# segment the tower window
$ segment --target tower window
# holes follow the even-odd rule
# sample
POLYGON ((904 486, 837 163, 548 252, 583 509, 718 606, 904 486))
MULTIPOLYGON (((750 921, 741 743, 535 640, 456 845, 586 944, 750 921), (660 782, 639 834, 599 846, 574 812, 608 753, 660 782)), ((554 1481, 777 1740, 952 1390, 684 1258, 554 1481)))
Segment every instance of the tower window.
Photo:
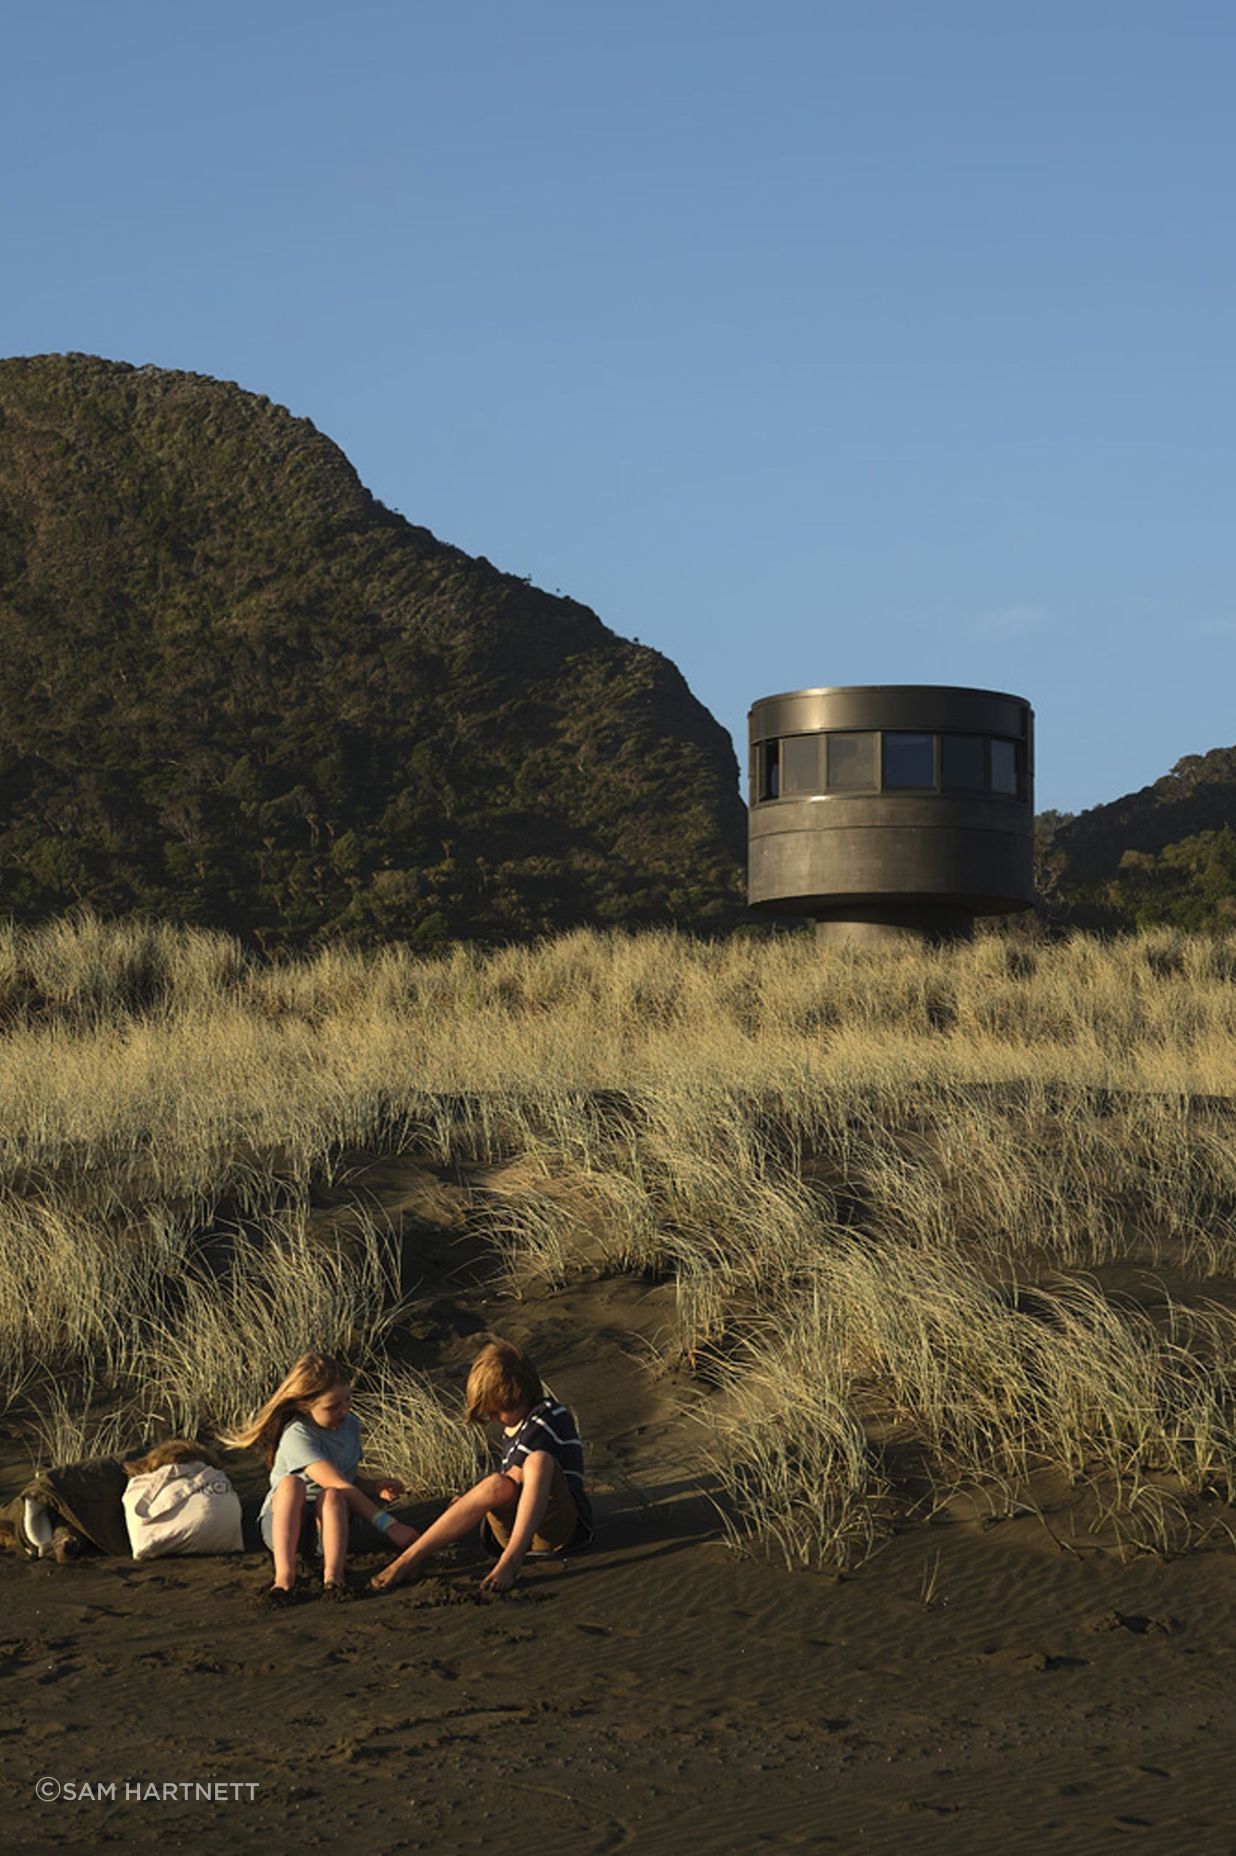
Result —
POLYGON ((876 790, 876 737, 873 731, 832 732, 827 737, 827 791, 832 792, 870 792, 876 790))
POLYGON ((757 799, 761 801, 775 799, 780 795, 780 772, 779 741, 769 740, 757 745, 757 799))
POLYGON ((820 778, 820 735, 813 734, 787 737, 781 741, 781 789, 784 796, 792 794, 815 794, 822 790, 820 778))
POLYGON ((887 730, 883 737, 883 789, 931 789, 935 783, 934 760, 934 735, 887 730))
POLYGON ((990 743, 991 771, 991 788, 994 793, 1017 797, 1019 792, 1016 744, 1011 740, 992 739, 990 743))
POLYGON ((985 743, 982 736, 945 734, 940 737, 941 786, 944 791, 981 791, 985 786, 985 743))

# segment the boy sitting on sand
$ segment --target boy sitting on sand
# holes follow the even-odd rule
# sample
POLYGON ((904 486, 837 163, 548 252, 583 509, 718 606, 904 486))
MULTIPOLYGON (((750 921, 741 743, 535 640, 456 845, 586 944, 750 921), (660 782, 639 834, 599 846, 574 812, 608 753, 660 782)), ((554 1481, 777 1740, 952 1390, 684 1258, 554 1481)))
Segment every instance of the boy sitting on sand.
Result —
POLYGON ((535 1365, 513 1344, 496 1339, 484 1346, 472 1365, 466 1388, 466 1420, 473 1423, 498 1422, 503 1426, 504 1444, 500 1468, 465 1493, 370 1582, 372 1590, 384 1591, 406 1580, 434 1552, 465 1537, 478 1525, 488 1530, 499 1556, 481 1585, 498 1593, 511 1588, 527 1553, 558 1554, 587 1545, 593 1535, 591 1507, 584 1488, 582 1444, 570 1410, 546 1396, 535 1365))

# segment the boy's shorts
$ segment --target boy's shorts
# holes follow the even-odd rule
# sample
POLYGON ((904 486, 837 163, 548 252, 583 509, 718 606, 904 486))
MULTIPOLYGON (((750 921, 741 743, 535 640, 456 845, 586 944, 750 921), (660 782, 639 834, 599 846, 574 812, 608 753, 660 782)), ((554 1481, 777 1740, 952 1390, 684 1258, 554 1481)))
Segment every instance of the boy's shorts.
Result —
MULTIPOLYGON (((563 1552, 574 1543, 579 1526, 579 1512, 560 1463, 554 1458, 549 1497, 546 1508, 529 1548, 533 1554, 554 1554, 563 1552)), ((486 1518, 492 1537, 500 1548, 505 1548, 510 1538, 513 1510, 509 1519, 489 1513, 486 1518)))

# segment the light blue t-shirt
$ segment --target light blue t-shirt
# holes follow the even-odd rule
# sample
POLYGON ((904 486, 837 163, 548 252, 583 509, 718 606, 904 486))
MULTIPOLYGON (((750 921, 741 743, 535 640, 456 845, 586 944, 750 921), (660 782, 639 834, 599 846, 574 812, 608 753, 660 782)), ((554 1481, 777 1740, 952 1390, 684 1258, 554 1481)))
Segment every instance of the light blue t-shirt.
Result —
POLYGON ((359 1421, 354 1413, 349 1413, 338 1430, 327 1430, 304 1418, 296 1418, 286 1425, 281 1435, 270 1473, 270 1487, 259 1516, 259 1522, 269 1511, 275 1487, 289 1474, 301 1474, 307 1486, 307 1499, 312 1503, 320 1492, 319 1485, 304 1472, 310 1463, 326 1460, 351 1482, 355 1479, 361 1456, 361 1434, 359 1421))

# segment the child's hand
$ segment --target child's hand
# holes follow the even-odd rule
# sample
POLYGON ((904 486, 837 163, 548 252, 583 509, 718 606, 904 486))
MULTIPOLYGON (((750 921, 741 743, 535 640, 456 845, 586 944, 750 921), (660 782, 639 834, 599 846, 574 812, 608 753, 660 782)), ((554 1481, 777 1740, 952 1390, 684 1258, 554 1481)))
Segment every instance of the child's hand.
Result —
POLYGON ((393 1522, 385 1531, 385 1539, 393 1546, 401 1550, 411 1545, 419 1536, 418 1530, 404 1523, 393 1522))
POLYGON ((517 1569, 504 1565, 499 1561, 481 1582, 481 1589, 499 1593, 509 1591, 513 1586, 517 1577, 517 1569))
POLYGON ((377 1498, 383 1503, 391 1501, 406 1493, 405 1485, 393 1478, 380 1479, 377 1485, 377 1498))

